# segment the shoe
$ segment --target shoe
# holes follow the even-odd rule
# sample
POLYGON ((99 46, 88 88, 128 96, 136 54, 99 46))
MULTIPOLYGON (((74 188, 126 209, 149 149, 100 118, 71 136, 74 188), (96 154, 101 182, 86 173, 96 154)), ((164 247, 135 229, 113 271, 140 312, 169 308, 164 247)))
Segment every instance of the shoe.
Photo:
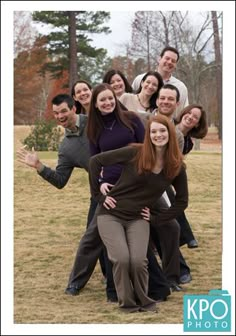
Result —
POLYGON ((81 290, 75 287, 68 287, 67 289, 66 287, 65 294, 73 296, 79 295, 80 291, 81 290))
POLYGON ((190 241, 189 241, 187 245, 189 249, 190 248, 197 248, 198 246, 198 244, 196 240, 195 239, 190 241))
POLYGON ((191 282, 192 278, 191 274, 190 273, 186 273, 186 274, 181 275, 179 279, 179 283, 182 284, 186 284, 190 282, 191 282))
POLYGON ((174 291, 178 292, 183 291, 183 288, 177 284, 176 283, 172 283, 170 287, 171 291, 172 292, 176 292, 174 291))

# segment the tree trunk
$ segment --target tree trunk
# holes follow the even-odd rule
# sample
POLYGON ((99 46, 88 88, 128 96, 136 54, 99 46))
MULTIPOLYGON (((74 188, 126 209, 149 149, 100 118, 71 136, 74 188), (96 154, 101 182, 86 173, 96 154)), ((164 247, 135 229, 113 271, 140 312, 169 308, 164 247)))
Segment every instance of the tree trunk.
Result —
POLYGON ((151 68, 150 63, 150 32, 148 26, 147 28, 147 60, 148 70, 149 72, 151 68))
POLYGON ((74 11, 70 11, 68 12, 69 18, 69 88, 70 92, 73 85, 78 79, 79 78, 78 73, 77 51, 76 31, 76 16, 74 11))
POLYGON ((213 23, 214 41, 215 60, 216 64, 216 79, 217 99, 218 120, 219 122, 218 129, 218 133, 219 139, 222 139, 222 63, 221 59, 220 42, 219 31, 217 17, 217 12, 215 11, 211 11, 212 21, 213 23))
POLYGON ((169 29, 167 23, 166 17, 162 14, 162 11, 161 13, 163 20, 164 29, 165 41, 165 46, 168 46, 169 44, 169 29))

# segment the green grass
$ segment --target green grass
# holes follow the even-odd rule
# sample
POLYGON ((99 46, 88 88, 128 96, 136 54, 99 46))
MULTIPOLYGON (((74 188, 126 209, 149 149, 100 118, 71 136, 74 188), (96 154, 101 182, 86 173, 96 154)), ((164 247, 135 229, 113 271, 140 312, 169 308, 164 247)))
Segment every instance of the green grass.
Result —
MULTIPOLYGON (((98 264, 92 277, 79 296, 71 297, 64 294, 65 289, 79 241, 85 229, 89 200, 88 175, 83 170, 75 169, 67 186, 63 189, 59 190, 49 184, 37 175, 35 171, 15 161, 14 174, 14 323, 19 324, 89 324, 98 323, 107 324, 111 323, 126 324, 175 324, 182 323, 183 315, 183 293, 173 293, 167 302, 160 304, 158 314, 141 313, 137 314, 123 314, 118 311, 117 305, 107 303, 100 268, 98 264)), ((222 255, 221 188, 221 154, 213 152, 192 152, 186 159, 190 193, 189 206, 186 213, 195 235, 199 242, 199 249, 190 250, 184 245, 181 249, 192 270, 193 281, 185 286, 187 294, 206 294, 210 289, 221 288, 222 255)), ((39 154, 44 163, 55 168, 57 154, 53 152, 43 152, 39 154)))

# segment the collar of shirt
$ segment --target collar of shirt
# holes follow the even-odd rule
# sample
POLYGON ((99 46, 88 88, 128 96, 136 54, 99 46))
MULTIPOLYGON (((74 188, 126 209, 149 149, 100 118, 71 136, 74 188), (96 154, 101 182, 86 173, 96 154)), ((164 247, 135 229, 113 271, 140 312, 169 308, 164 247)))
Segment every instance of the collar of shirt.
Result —
POLYGON ((172 80, 176 78, 172 75, 168 78, 170 79, 164 80, 163 79, 164 84, 169 84, 167 83, 174 81, 172 80))
MULTIPOLYGON (((158 107, 154 109, 151 114, 155 115, 156 117, 158 114, 158 107)), ((175 124, 175 120, 173 116, 170 120, 171 120, 171 122, 175 124)))
POLYGON ((65 131, 65 136, 79 136, 80 134, 80 115, 76 115, 76 131, 71 131, 70 129, 66 128, 65 131))

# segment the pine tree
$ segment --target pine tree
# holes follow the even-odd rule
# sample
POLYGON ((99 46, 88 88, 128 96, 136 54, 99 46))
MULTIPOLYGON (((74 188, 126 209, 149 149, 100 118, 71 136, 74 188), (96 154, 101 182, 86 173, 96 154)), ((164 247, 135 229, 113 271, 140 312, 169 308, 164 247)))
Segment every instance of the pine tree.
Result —
POLYGON ((92 76, 85 78, 84 74, 86 70, 83 63, 86 63, 86 69, 90 64, 93 75, 106 59, 106 50, 102 48, 96 48, 91 45, 92 39, 90 38, 91 34, 98 33, 109 33, 110 29, 102 24, 110 18, 110 13, 102 11, 95 12, 87 11, 78 11, 74 12, 64 11, 37 11, 33 13, 33 19, 34 21, 49 25, 53 28, 47 36, 48 42, 48 50, 52 60, 45 65, 44 70, 48 70, 52 73, 52 77, 56 78, 61 77, 63 70, 69 71, 70 87, 76 79, 81 78, 81 74, 83 74, 83 78, 93 83, 93 78, 92 76), (74 73, 77 66, 77 74, 74 73))

